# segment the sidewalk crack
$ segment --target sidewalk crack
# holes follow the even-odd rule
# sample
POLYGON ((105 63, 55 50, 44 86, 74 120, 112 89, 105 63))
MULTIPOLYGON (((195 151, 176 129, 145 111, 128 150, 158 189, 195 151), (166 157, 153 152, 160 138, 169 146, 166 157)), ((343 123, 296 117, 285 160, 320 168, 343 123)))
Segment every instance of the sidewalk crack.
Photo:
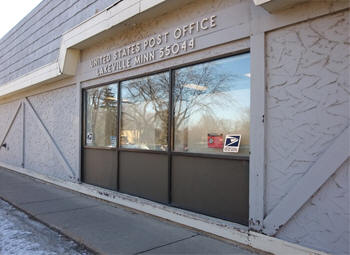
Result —
POLYGON ((201 234, 197 234, 178 240, 171 242, 170 242, 166 244, 154 247, 140 252, 135 253, 135 255, 142 254, 147 252, 150 251, 163 247, 173 244, 186 240, 187 240, 200 235, 201 234))
POLYGON ((84 209, 88 209, 96 207, 99 207, 99 205, 93 205, 91 206, 87 206, 74 208, 70 209, 61 210, 51 211, 37 214, 34 216, 41 216, 51 214, 66 212, 68 212, 84 209))
POLYGON ((58 197, 60 198, 56 198, 41 200, 33 201, 18 203, 21 205, 28 205, 38 203, 40 203, 54 201, 61 200, 69 198, 72 198, 70 197, 58 197))

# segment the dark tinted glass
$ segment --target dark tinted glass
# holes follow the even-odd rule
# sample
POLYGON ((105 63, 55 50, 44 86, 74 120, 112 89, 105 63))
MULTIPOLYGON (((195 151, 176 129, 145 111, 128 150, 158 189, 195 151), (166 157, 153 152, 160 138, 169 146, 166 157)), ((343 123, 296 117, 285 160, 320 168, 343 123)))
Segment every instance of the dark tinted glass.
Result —
POLYGON ((249 155, 250 91, 250 54, 242 54, 240 55, 226 58, 201 64, 179 69, 175 71, 175 83, 174 94, 175 116, 174 124, 175 134, 175 151, 184 152, 208 153, 221 154, 231 154, 234 152, 225 152, 224 147, 231 148, 232 144, 240 138, 240 144, 238 154, 243 155, 249 155))
POLYGON ((122 112, 121 139, 121 147, 134 149, 157 150, 167 151, 168 127, 169 95, 170 82, 169 81, 169 73, 163 73, 127 81, 121 83, 122 112))
POLYGON ((86 146, 103 147, 116 147, 116 136, 117 114, 117 83, 112 85, 104 86, 96 88, 88 89, 86 92, 86 121, 85 144, 86 146))

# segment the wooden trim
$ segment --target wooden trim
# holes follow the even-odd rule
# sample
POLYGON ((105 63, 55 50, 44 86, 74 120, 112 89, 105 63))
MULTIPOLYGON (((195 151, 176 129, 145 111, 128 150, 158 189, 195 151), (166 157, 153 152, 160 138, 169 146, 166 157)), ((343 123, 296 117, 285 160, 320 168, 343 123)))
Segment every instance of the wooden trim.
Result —
POLYGON ((26 132, 25 119, 25 103, 26 102, 22 101, 22 123, 23 121, 22 126, 22 163, 22 167, 25 167, 25 136, 26 132))
POLYGON ((66 78, 75 75, 80 58, 80 48, 76 46, 95 36, 100 34, 114 26, 115 26, 137 15, 166 1, 165 0, 151 1, 146 4, 145 0, 136 0, 132 1, 122 1, 118 4, 106 9, 66 32, 62 36, 59 54, 57 61, 50 63, 35 70, 23 76, 4 84, 0 84, 0 98, 14 94, 29 88, 60 79, 66 78))
POLYGON ((100 150, 111 150, 115 151, 116 149, 116 147, 112 147, 100 146, 85 146, 87 145, 83 146, 83 149, 87 149, 100 150))
POLYGON ((36 112, 28 98, 25 98, 25 101, 29 107, 28 107, 32 113, 33 113, 36 118, 33 119, 37 120, 38 127, 42 130, 44 136, 46 136, 47 140, 52 146, 57 157, 63 166, 64 168, 68 173, 71 179, 75 180, 76 176, 76 175, 66 159, 50 133, 39 116, 37 112, 36 112))
POLYGON ((249 227, 254 230, 258 231, 262 230, 262 226, 264 214, 264 203, 265 169, 265 90, 265 33, 261 33, 251 36, 251 100, 250 113, 251 111, 250 120, 250 148, 251 152, 250 156, 249 181, 249 227))
MULTIPOLYGON (((152 1, 150 0, 138 0, 136 1, 123 1, 99 13, 66 32, 62 36, 58 60, 54 62, 39 68, 17 79, 4 84, 0 84, 0 98, 12 95, 24 90, 40 85, 75 75, 79 61, 80 51, 83 48, 81 42, 88 44, 89 39, 108 31, 110 28, 118 25, 140 13, 166 2, 173 8, 181 4, 181 1, 159 0, 152 1)), ((256 13, 258 8, 251 8, 253 18, 250 25, 252 34, 269 31, 305 20, 347 9, 350 7, 350 2, 346 1, 336 1, 333 5, 324 0, 315 7, 313 1, 304 3, 297 15, 287 15, 289 10, 284 10, 272 15, 268 13, 256 13), (310 12, 311 8, 313 8, 311 15, 310 12)), ((247 32, 245 28, 241 32, 237 33, 236 40, 247 38, 247 32)))
POLYGON ((18 92, 33 86, 38 85, 44 82, 48 82, 53 81, 62 75, 60 72, 58 63, 56 62, 43 66, 28 74, 17 79, 7 83, 0 86, 0 97, 6 96, 14 93, 18 93, 18 92))
POLYGON ((76 84, 76 95, 77 99, 76 108, 76 113, 78 117, 78 122, 76 126, 77 131, 78 135, 77 147, 78 149, 78 156, 77 169, 78 173, 77 180, 80 182, 82 179, 82 152, 83 132, 83 127, 82 123, 83 119, 82 115, 83 111, 82 98, 82 94, 81 83, 78 81, 76 84))
POLYGON ((156 154, 160 154, 167 155, 167 151, 156 150, 140 149, 134 148, 136 149, 132 148, 125 148, 122 147, 118 148, 118 151, 123 152, 128 152, 143 153, 156 154))
POLYGON ((270 13, 287 9, 293 7, 293 6, 307 1, 308 0, 282 0, 284 1, 276 0, 254 0, 254 4, 257 6, 260 6, 270 13))
POLYGON ((250 157, 249 156, 241 155, 231 155, 233 154, 227 155, 221 154, 217 154, 211 153, 213 154, 207 153, 186 152, 174 151, 170 153, 174 156, 192 157, 203 158, 222 159, 232 160, 236 160, 249 161, 250 159, 250 157))
POLYGON ((264 220, 264 227, 263 231, 265 234, 272 235, 276 234, 281 227, 310 199, 327 180, 349 157, 350 152, 349 147, 350 128, 348 127, 337 137, 333 143, 322 155, 294 187, 271 212, 264 220))
POLYGON ((0 151, 2 147, 2 146, 4 143, 6 139, 8 134, 11 129, 18 114, 20 109, 22 106, 22 102, 20 102, 12 119, 3 137, 0 141, 1 141, 0 144, 0 151))

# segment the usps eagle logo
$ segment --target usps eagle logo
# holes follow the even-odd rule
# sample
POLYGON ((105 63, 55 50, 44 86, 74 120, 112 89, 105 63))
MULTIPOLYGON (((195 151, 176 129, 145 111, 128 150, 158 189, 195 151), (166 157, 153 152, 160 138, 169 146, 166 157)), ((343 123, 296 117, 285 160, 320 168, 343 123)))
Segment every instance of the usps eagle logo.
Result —
POLYGON ((241 139, 241 135, 239 134, 229 134, 231 135, 226 135, 225 142, 223 150, 223 152, 230 152, 237 153, 239 152, 239 148, 241 139))

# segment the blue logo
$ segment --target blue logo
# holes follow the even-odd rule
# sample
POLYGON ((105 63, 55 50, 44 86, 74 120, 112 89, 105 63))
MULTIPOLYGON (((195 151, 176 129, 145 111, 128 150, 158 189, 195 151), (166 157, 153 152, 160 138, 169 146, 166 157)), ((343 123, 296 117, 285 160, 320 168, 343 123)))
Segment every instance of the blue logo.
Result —
POLYGON ((241 135, 236 135, 236 134, 234 135, 226 135, 224 147, 223 152, 232 152, 237 153, 239 150, 240 143, 241 139, 241 135))

